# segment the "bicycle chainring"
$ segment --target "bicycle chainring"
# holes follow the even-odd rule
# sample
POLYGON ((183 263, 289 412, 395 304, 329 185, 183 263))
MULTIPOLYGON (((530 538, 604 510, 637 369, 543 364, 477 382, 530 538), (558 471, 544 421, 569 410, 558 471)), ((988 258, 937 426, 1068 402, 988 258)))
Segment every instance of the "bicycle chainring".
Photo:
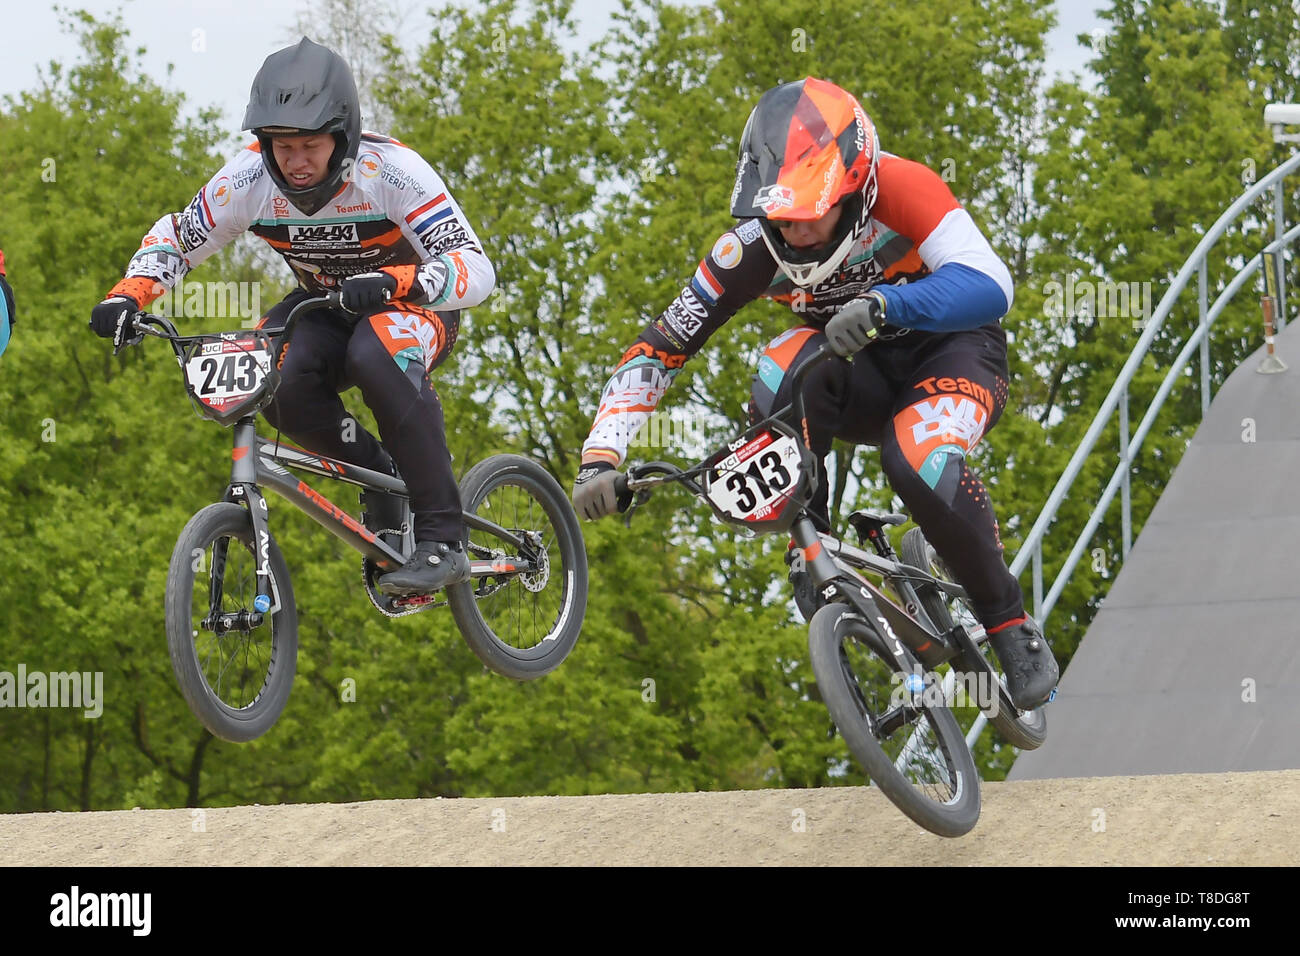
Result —
POLYGON ((377 586, 378 578, 384 573, 370 559, 363 560, 363 585, 372 604, 380 613, 390 618, 404 617, 448 604, 446 600, 439 601, 428 595, 420 595, 409 597, 397 597, 381 593, 377 586))

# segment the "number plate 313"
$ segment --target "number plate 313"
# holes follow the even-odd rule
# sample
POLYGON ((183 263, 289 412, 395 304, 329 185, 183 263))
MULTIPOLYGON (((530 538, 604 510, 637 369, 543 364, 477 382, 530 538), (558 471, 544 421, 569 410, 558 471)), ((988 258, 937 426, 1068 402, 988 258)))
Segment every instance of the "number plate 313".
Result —
POLYGON ((714 466, 714 476, 707 490, 708 499, 721 511, 737 519, 752 521, 767 519, 780 512, 783 504, 788 501, 799 473, 800 455, 796 438, 789 436, 774 437, 769 431, 758 435, 714 466))

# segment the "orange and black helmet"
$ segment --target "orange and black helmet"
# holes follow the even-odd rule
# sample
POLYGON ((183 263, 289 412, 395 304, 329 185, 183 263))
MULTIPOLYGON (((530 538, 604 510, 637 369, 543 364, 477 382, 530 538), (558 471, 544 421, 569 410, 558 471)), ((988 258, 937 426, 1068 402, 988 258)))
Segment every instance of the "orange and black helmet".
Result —
POLYGON ((811 287, 824 280, 841 262, 855 238, 865 229, 876 197, 879 145, 874 126, 856 98, 835 84, 812 77, 774 87, 763 94, 750 116, 743 133, 731 208, 732 215, 742 219, 757 218, 765 241, 784 273, 799 287, 811 287), (785 243, 773 221, 810 221, 822 218, 834 205, 843 204, 834 235, 826 245, 799 250, 785 243))

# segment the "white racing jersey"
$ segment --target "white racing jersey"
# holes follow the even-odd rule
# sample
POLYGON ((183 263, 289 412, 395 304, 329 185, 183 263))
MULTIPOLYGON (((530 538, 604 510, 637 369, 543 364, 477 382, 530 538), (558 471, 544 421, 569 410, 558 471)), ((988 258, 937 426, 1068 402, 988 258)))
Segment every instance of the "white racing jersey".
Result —
POLYGON ((383 269, 398 280, 395 298, 444 312, 482 303, 495 285, 495 273, 472 227, 436 172, 416 151, 386 136, 364 131, 355 164, 339 193, 314 215, 306 216, 293 206, 266 172, 258 142, 252 143, 216 173, 183 211, 163 215, 144 238, 124 277, 109 294, 128 294, 144 307, 175 285, 190 271, 246 230, 262 238, 286 260, 303 288, 316 293, 332 291, 348 276, 383 269))

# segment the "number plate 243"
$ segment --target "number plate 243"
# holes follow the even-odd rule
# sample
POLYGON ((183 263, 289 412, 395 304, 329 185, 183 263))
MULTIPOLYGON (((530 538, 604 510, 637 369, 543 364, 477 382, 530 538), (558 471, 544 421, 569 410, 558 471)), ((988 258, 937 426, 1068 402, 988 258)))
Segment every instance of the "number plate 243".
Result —
POLYGON ((218 413, 228 412, 258 392, 271 367, 272 353, 266 338, 251 336, 250 337, 203 342, 189 357, 185 366, 186 380, 193 395, 199 402, 218 413))

